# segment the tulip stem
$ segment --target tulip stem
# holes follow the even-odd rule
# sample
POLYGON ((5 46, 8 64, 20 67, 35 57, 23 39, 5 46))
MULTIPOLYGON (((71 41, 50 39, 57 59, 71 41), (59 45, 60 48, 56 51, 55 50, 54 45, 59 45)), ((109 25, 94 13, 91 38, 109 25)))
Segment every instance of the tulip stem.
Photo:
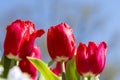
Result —
POLYGON ((97 77, 92 77, 88 76, 90 77, 84 77, 83 80, 99 80, 99 78, 97 77))
POLYGON ((66 80, 65 75, 65 65, 63 61, 61 62, 62 74, 62 80, 66 80))
POLYGON ((94 80, 90 77, 84 77, 83 80, 94 80))
POLYGON ((88 80, 92 80, 92 78, 90 77, 88 77, 88 80))
POLYGON ((10 68, 11 62, 10 58, 9 60, 5 55, 3 55, 1 60, 1 64, 4 68, 3 75, 0 77, 7 78, 8 73, 10 68))
POLYGON ((4 69, 3 73, 1 77, 6 78, 7 78, 8 74, 10 68, 16 65, 17 61, 15 60, 10 59, 8 58, 3 54, 1 61, 1 63, 0 63, 4 68, 4 69))

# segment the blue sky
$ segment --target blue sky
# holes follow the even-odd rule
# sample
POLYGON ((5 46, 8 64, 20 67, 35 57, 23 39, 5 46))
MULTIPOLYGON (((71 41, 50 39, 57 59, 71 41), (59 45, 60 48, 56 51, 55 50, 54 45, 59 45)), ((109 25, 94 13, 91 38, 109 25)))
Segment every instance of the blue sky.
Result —
MULTIPOLYGON (((2 19, 6 18, 6 16, 10 17, 8 19, 11 21, 15 20, 16 18, 20 18, 25 20, 28 19, 32 20, 36 25, 38 27, 43 27, 47 30, 48 27, 52 25, 54 25, 58 23, 63 20, 57 20, 54 22, 49 22, 50 12, 51 11, 50 7, 55 0, 50 0, 52 1, 46 0, 15 0, 1 0, 0 7, 0 22, 1 29, 5 29, 5 26, 11 22, 7 21, 6 20, 7 24, 1 22, 3 22, 2 19), (12 12, 13 9, 13 15, 6 15, 6 13, 12 12), (20 7, 18 11, 14 12, 16 7, 20 7), (31 8, 30 9, 29 11, 28 8, 24 8, 24 6, 31 8), (28 12, 31 15, 26 16, 28 12), (22 10, 27 12, 21 12, 22 10), (13 18, 11 17, 15 15, 15 17, 13 18), (41 23, 43 24, 40 24, 41 23)), ((111 35, 113 35, 117 32, 119 35, 120 33, 120 15, 120 9, 119 11, 120 5, 119 6, 120 1, 118 0, 60 0, 62 1, 56 0, 58 1, 62 4, 70 4, 74 9, 74 5, 78 5, 82 6, 87 5, 94 5, 96 9, 99 9, 98 13, 100 13, 97 15, 100 15, 106 19, 106 22, 104 26, 101 27, 105 27, 104 28, 102 32, 102 34, 100 31, 95 34, 94 36, 97 34, 99 35, 95 37, 90 37, 83 42, 87 42, 88 39, 99 41, 100 40, 104 40, 110 43, 111 35), (102 36, 103 35, 105 36, 102 36)), ((6 31, 0 33, 1 34, 2 34, 4 38, 5 32, 6 31)), ((118 52, 118 48, 116 52, 117 54, 118 52)), ((116 46, 120 47, 117 45, 116 45, 116 46)), ((3 43, 3 38, 2 41, 3 43)), ((120 44, 120 43, 116 43, 119 44, 120 44)))

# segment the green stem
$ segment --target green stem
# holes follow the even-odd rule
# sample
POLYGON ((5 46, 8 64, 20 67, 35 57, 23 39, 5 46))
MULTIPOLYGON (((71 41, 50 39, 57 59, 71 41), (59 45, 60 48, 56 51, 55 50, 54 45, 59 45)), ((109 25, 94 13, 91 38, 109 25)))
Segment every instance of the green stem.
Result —
POLYGON ((90 77, 88 77, 88 80, 92 80, 92 78, 90 77))
POLYGON ((94 77, 89 76, 87 77, 83 77, 83 80, 99 80, 98 76, 94 77))
POLYGON ((62 80, 66 80, 65 75, 65 67, 64 62, 61 62, 62 66, 61 64, 62 72, 62 80))
POLYGON ((15 60, 13 60, 8 58, 3 54, 1 61, 1 65, 5 68, 4 69, 2 76, 3 78, 7 78, 8 74, 10 68, 16 65, 17 61, 15 60))
POLYGON ((1 61, 2 66, 3 64, 4 69, 2 77, 4 78, 8 78, 7 77, 11 63, 11 60, 9 59, 4 55, 3 54, 1 61))

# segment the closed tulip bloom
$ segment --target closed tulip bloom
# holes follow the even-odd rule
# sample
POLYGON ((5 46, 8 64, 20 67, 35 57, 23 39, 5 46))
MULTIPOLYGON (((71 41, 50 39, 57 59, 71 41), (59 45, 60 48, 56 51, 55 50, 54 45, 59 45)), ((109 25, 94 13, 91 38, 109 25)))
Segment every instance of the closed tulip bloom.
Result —
MULTIPOLYGON (((36 80, 37 73, 37 69, 32 65, 32 62, 31 64, 27 58, 25 58, 23 59, 19 62, 19 66, 22 71, 23 72, 24 72, 30 75, 31 80, 36 80)), ((42 55, 41 56, 40 48, 36 46, 34 46, 34 47, 31 54, 28 56, 31 57, 41 59, 42 55)))
POLYGON ((80 43, 77 50, 76 59, 76 65, 77 71, 78 71, 80 75, 85 76, 94 76, 94 77, 100 74, 103 70, 105 66, 106 60, 106 54, 107 46, 105 42, 101 42, 98 46, 93 42, 89 42, 88 47, 84 44, 82 43, 80 43))
POLYGON ((65 24, 67 23, 62 23, 60 24, 59 24, 55 26, 50 27, 50 29, 48 29, 47 38, 47 46, 50 57, 54 60, 59 62, 60 61, 67 61, 67 60, 72 58, 74 56, 75 48, 75 43, 76 45, 74 35, 71 33, 73 32, 69 25, 65 24))
MULTIPOLYGON (((38 30, 35 30, 35 28, 34 24, 30 21, 26 21, 18 20, 15 21, 9 25, 8 25, 6 29, 7 31, 4 43, 4 54, 9 58, 19 58, 21 54, 20 53, 24 50, 20 48, 26 46, 26 47, 30 46, 29 47, 33 46, 33 44, 34 40, 36 36, 40 36, 40 34, 42 35, 44 32, 44 30, 41 30, 41 33, 40 30, 36 31, 38 30), (31 43, 32 45, 30 45, 31 43)), ((25 48, 24 51, 25 53, 29 53, 25 51, 25 48)), ((32 50, 31 47, 30 50, 32 50)))

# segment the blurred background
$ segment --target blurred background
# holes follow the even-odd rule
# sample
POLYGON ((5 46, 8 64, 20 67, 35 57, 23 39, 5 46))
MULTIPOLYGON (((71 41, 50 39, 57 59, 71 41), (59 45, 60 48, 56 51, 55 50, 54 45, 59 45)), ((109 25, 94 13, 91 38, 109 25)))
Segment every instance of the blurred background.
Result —
POLYGON ((40 38, 39 37, 36 41, 36 45, 40 46, 43 57, 42 56, 43 61, 47 63, 50 61, 50 56, 49 58, 46 44, 46 34, 49 27, 60 23, 62 22, 66 22, 67 24, 71 26, 74 32, 73 32, 76 38, 77 44, 78 47, 79 42, 83 42, 87 44, 88 44, 89 41, 93 41, 97 43, 97 44, 102 41, 106 41, 108 45, 107 58, 107 63, 104 71, 101 75, 101 80, 120 80, 120 33, 120 3, 119 5, 120 1, 118 0, 0 0, 0 58, 3 52, 3 45, 6 32, 6 26, 10 24, 12 22, 17 19, 28 20, 28 19, 32 21, 36 26, 37 29, 41 28, 45 29, 46 33, 40 38))

